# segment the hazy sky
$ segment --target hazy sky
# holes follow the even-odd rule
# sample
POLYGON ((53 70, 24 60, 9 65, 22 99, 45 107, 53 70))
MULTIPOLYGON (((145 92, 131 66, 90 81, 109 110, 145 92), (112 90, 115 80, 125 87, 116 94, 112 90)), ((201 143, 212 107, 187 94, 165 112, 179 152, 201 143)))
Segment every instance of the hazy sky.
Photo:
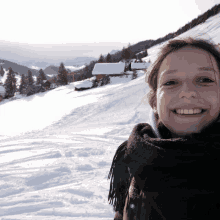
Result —
POLYGON ((220 0, 137 0, 133 1, 127 0, 113 0, 109 1, 105 0, 33 0, 2 0, 0 4, 1 10, 0 14, 1 26, 0 40, 23 43, 36 44, 52 44, 108 42, 135 43, 149 39, 156 39, 164 36, 170 32, 173 32, 213 6, 220 3, 220 0))

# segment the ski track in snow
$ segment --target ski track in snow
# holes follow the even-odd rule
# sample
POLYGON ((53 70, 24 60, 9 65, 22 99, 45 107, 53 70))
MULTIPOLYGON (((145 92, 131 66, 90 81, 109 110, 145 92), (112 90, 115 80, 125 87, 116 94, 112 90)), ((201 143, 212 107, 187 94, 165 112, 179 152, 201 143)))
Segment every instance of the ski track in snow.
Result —
MULTIPOLYGON (((128 138, 135 124, 148 121, 149 106, 141 104, 141 100, 148 90, 143 74, 140 70, 138 79, 123 78, 113 79, 110 85, 80 92, 74 91, 74 83, 40 94, 29 97, 25 97, 12 101, 3 101, 0 105, 0 118, 1 122, 0 137, 0 220, 24 219, 41 220, 72 219, 92 220, 99 219, 112 220, 114 216, 113 208, 108 202, 108 194, 110 181, 107 179, 113 157, 118 146, 128 138)), ((216 15, 197 27, 180 36, 197 35, 210 36, 215 43, 220 43, 219 29, 220 15, 216 15)), ((149 56, 144 59, 154 60, 159 49, 163 44, 149 48, 149 56)))

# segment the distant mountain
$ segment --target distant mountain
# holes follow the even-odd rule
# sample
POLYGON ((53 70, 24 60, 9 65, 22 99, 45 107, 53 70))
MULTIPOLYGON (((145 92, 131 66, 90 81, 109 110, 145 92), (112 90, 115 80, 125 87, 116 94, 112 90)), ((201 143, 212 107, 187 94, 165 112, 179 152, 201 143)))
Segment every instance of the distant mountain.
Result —
POLYGON ((68 60, 64 61, 64 65, 69 66, 79 66, 77 67, 82 66, 88 64, 92 61, 95 60, 97 60, 97 58, 93 57, 77 57, 71 60, 68 60))
POLYGON ((38 76, 39 74, 38 70, 26 67, 26 66, 21 65, 14 62, 9 61, 2 59, 0 59, 0 66, 2 66, 4 70, 5 68, 6 70, 7 71, 9 67, 11 67, 13 71, 17 73, 21 76, 23 73, 26 77, 28 74, 28 70, 30 70, 31 71, 33 76, 38 76))
MULTIPOLYGON (((120 51, 121 50, 111 50, 113 51, 109 52, 110 55, 114 54, 120 51)), ((108 54, 103 54, 104 57, 108 56, 106 55, 108 54)))
POLYGON ((109 53, 112 54, 114 54, 119 51, 121 50, 113 50, 109 53))
POLYGON ((28 60, 29 61, 24 61, 18 62, 21 64, 25 66, 29 66, 27 67, 35 69, 33 67, 40 69, 43 69, 48 66, 52 64, 44 61, 40 61, 28 60))
MULTIPOLYGON (((47 67, 43 70, 45 74, 49 77, 53 77, 58 75, 59 67, 57 66, 51 65, 47 67)), ((69 71, 69 73, 73 71, 69 68, 65 67, 68 73, 69 71)))
POLYGON ((56 76, 58 73, 59 67, 58 67, 51 65, 47 67, 43 70, 46 75, 52 76, 56 76))
POLYGON ((40 68, 45 69, 47 67, 51 66, 55 66, 59 67, 61 62, 63 62, 65 66, 72 66, 79 67, 90 63, 91 61, 96 60, 98 59, 94 57, 76 57, 76 58, 65 60, 64 58, 64 60, 60 62, 56 62, 56 60, 54 60, 54 62, 37 61, 31 60, 24 61, 18 62, 22 65, 27 66, 30 68, 37 69, 39 70, 40 68))

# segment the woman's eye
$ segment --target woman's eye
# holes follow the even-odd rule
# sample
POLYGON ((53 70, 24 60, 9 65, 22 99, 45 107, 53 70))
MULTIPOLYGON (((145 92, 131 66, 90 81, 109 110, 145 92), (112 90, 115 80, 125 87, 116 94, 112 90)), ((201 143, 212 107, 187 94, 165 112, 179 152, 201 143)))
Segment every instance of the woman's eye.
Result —
POLYGON ((166 86, 167 86, 175 84, 175 81, 169 81, 164 84, 166 86))
POLYGON ((200 77, 199 82, 204 83, 209 83, 214 82, 214 81, 208 78, 201 78, 200 77))

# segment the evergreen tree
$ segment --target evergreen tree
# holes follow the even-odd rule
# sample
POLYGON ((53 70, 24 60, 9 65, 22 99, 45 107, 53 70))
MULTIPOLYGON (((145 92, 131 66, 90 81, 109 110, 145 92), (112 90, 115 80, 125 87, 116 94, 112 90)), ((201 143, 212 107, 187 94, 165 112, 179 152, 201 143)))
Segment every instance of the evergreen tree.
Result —
POLYGON ((55 75, 51 80, 51 82, 56 84, 57 82, 57 77, 55 75))
POLYGON ((29 69, 28 72, 28 85, 33 85, 34 81, 32 74, 32 73, 29 69))
POLYGON ((39 74, 37 78, 37 85, 41 85, 42 87, 43 81, 43 80, 47 80, 46 76, 42 69, 40 69, 39 72, 39 74))
POLYGON ((110 54, 108 53, 106 58, 106 62, 109 63, 113 62, 112 61, 112 58, 110 54))
POLYGON ((104 63, 105 61, 104 56, 101 54, 99 58, 98 63, 104 63))
POLYGON ((2 66, 1 65, 0 75, 3 76, 4 75, 4 71, 2 66))
POLYGON ((24 74, 22 74, 21 80, 20 84, 19 89, 20 94, 24 94, 24 90, 26 87, 26 83, 24 74))
POLYGON ((125 53, 126 48, 124 46, 121 52, 121 58, 124 59, 125 59, 125 55, 126 51, 125 53))
POLYGON ((13 97, 14 95, 14 94, 17 90, 16 83, 17 81, 15 77, 15 73, 11 68, 12 72, 12 79, 13 93, 13 97))
POLYGON ((63 63, 61 63, 59 69, 58 74, 59 72, 58 77, 58 83, 61 85, 67 85, 68 83, 67 74, 67 70, 65 68, 63 63))
POLYGON ((39 74, 37 78, 37 83, 35 84, 40 85, 41 89, 40 87, 40 92, 44 92, 45 90, 45 88, 43 86, 43 80, 47 80, 46 76, 42 69, 40 69, 39 72, 39 74))
POLYGON ((6 91, 6 95, 4 95, 8 98, 13 97, 15 92, 16 92, 16 79, 13 71, 11 67, 9 67, 8 70, 9 70, 4 86, 6 91))
POLYGON ((121 58, 125 60, 127 60, 131 58, 132 56, 132 52, 130 48, 130 46, 131 48, 130 43, 127 48, 123 47, 121 54, 121 58))
POLYGON ((132 50, 131 49, 131 44, 129 43, 127 48, 126 49, 126 59, 131 59, 131 58, 133 54, 132 50))
POLYGON ((84 74, 86 76, 88 76, 90 71, 89 70, 89 66, 87 64, 84 69, 83 75, 84 74))
POLYGON ((37 79, 36 85, 37 83, 37 85, 41 84, 40 76, 38 74, 37 79))

